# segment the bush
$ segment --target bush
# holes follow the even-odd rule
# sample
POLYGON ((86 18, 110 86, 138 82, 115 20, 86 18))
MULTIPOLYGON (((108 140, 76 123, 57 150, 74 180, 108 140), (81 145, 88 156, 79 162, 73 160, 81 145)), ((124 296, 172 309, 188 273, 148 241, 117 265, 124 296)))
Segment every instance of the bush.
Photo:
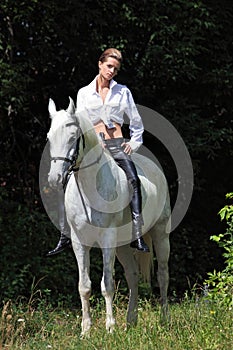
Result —
MULTIPOLYGON (((227 226, 226 232, 223 234, 215 235, 211 236, 211 239, 216 242, 219 246, 224 249, 223 258, 224 256, 226 266, 223 270, 218 272, 215 269, 212 273, 208 273, 209 278, 206 281, 206 283, 210 288, 207 298, 213 301, 219 302, 224 305, 228 307, 233 307, 233 204, 230 204, 223 207, 219 212, 221 220, 226 220, 227 226)), ((233 192, 226 195, 226 198, 233 200, 233 192)))

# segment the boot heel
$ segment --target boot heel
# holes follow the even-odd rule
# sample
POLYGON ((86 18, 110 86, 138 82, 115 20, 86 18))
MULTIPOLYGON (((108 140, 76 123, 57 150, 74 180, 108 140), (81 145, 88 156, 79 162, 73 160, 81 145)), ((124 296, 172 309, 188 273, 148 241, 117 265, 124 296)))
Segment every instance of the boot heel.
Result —
POLYGON ((136 239, 136 240, 131 242, 130 247, 132 248, 136 248, 138 251, 146 253, 150 252, 150 251, 147 245, 141 236, 140 238, 136 239))

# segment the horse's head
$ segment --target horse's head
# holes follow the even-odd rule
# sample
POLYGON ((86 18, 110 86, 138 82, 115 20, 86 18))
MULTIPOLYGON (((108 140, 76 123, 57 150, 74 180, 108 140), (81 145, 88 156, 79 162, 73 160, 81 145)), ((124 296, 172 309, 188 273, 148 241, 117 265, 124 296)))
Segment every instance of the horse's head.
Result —
POLYGON ((72 159, 72 153, 74 153, 76 149, 76 145, 80 136, 80 129, 78 121, 75 115, 75 108, 73 100, 70 98, 69 106, 67 110, 63 110, 57 111, 54 101, 50 98, 48 108, 51 120, 51 126, 47 136, 49 142, 50 148, 51 164, 48 179, 50 186, 55 187, 62 187, 62 181, 64 165, 67 167, 71 165, 72 159))

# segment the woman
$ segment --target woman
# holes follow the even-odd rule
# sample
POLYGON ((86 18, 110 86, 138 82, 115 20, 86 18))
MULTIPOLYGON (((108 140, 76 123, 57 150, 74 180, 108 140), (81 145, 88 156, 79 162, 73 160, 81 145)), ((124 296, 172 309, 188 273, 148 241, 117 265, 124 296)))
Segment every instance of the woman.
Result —
MULTIPOLYGON (((141 118, 138 112, 131 93, 127 87, 119 84, 113 79, 117 74, 120 68, 122 60, 122 56, 120 51, 114 48, 109 48, 103 52, 99 59, 98 65, 99 69, 99 73, 91 83, 78 91, 77 100, 77 111, 80 112, 85 109, 88 113, 89 117, 93 124, 97 134, 102 133, 105 145, 118 165, 124 170, 129 184, 133 188, 133 193, 130 205, 132 216, 132 232, 133 240, 129 246, 143 252, 149 252, 149 248, 145 243, 142 237, 141 196, 141 187, 135 166, 131 158, 131 153, 136 151, 142 145, 142 135, 144 130, 141 118), (123 118, 124 112, 129 117, 130 123, 130 142, 124 142, 121 128, 124 122, 123 118)), ((61 238, 58 245, 61 248, 61 238)))

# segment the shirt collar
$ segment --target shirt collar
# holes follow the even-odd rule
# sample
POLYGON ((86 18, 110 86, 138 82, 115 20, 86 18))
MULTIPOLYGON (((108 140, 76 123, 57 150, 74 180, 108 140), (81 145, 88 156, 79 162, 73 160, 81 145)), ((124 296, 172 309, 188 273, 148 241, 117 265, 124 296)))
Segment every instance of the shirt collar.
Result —
MULTIPOLYGON (((94 95, 95 92, 96 94, 96 79, 97 79, 99 75, 97 75, 94 79, 89 85, 90 89, 94 95)), ((111 79, 109 87, 111 89, 118 83, 113 79, 111 79)))

